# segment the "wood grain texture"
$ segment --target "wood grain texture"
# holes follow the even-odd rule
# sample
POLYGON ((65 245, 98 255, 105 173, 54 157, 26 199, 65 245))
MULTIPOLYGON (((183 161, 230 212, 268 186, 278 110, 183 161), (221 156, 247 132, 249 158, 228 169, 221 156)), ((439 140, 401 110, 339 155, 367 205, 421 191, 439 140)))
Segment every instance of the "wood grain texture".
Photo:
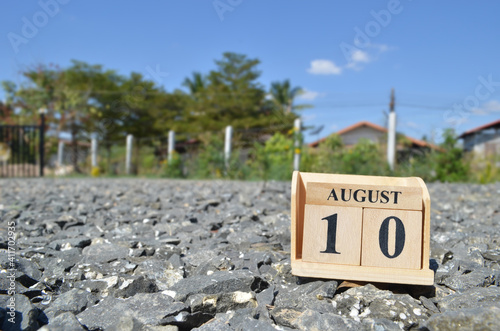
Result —
POLYGON ((360 265, 361 259, 362 208, 348 207, 340 207, 309 205, 305 204, 305 210, 304 233, 302 256, 302 261, 356 265, 360 265), (338 254, 325 252, 327 244, 328 221, 323 218, 336 214, 336 222, 335 249, 338 254))
POLYGON ((434 281, 434 272, 429 269, 420 269, 420 270, 396 268, 372 267, 363 266, 341 265, 322 263, 307 262, 300 260, 292 261, 292 273, 297 276, 345 280, 363 281, 389 283, 424 285, 433 285, 434 281))
POLYGON ((363 221, 362 252, 361 265, 368 266, 416 269, 421 269, 422 239, 422 212, 418 211, 390 210, 364 208, 363 213, 363 221), (398 243, 401 250, 398 256, 398 243), (403 228, 397 224, 399 222, 395 218, 399 220, 403 228), (385 233, 387 237, 382 239, 385 233))
POLYGON ((422 210, 422 189, 416 179, 412 186, 406 186, 396 185, 393 179, 392 186, 389 182, 385 185, 371 185, 369 181, 362 183, 338 183, 308 182, 306 187, 307 191, 306 204, 327 205, 351 207, 359 207, 408 210, 422 210))
MULTIPOLYGON (((412 177, 408 178, 392 177, 327 174, 297 172, 293 174, 291 193, 291 258, 292 274, 299 276, 349 280, 424 285, 432 285, 434 281, 434 273, 429 267, 430 245, 430 197, 426 185, 420 178, 412 177), (417 208, 421 213, 419 221, 420 227, 420 247, 420 255, 414 259, 421 262, 411 262, 409 267, 394 266, 386 266, 386 263, 381 263, 385 266, 370 266, 342 264, 325 262, 309 262, 302 259, 304 245, 305 215, 306 198, 309 193, 307 188, 313 183, 323 183, 327 185, 351 184, 390 187, 421 187, 421 196, 412 208, 417 208), (418 201, 419 207, 416 206, 418 201)), ((380 208, 384 210, 398 212, 398 210, 380 208)), ((412 236, 416 232, 418 238, 418 231, 411 230, 412 236)), ((364 247, 361 243, 361 252, 364 247)))
POLYGON ((422 234, 422 268, 425 269, 429 268, 430 246, 430 216, 431 204, 430 195, 426 186, 424 182, 421 178, 417 178, 419 183, 422 188, 423 195, 422 200, 422 211, 423 215, 422 234))
POLYGON ((292 259, 302 259, 303 228, 305 203, 305 184, 301 177, 301 173, 298 171, 294 171, 293 173, 291 191, 291 239, 294 244, 291 249, 291 253, 292 259))

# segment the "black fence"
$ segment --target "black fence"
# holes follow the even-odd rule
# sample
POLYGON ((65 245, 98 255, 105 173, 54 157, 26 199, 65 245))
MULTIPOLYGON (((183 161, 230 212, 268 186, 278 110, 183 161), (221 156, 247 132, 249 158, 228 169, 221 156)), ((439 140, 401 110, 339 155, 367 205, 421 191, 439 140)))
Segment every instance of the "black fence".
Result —
POLYGON ((43 176, 44 154, 44 122, 42 117, 42 125, 38 126, 32 125, 0 125, 0 177, 32 177, 43 176))

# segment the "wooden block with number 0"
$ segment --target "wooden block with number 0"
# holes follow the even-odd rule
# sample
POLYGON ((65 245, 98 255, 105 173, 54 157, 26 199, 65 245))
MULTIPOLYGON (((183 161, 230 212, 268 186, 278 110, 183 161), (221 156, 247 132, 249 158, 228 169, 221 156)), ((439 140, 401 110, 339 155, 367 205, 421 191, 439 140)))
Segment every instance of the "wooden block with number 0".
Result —
POLYGON ((292 273, 297 276, 378 282, 432 285, 434 280, 434 273, 429 267, 430 239, 430 197, 424 182, 419 178, 409 178, 303 173, 295 171, 292 180, 291 209, 291 255, 292 273))
POLYGON ((375 209, 364 208, 363 213, 362 259, 361 265, 366 266, 371 266, 401 268, 420 269, 421 265, 422 231, 422 212, 418 211, 375 209))

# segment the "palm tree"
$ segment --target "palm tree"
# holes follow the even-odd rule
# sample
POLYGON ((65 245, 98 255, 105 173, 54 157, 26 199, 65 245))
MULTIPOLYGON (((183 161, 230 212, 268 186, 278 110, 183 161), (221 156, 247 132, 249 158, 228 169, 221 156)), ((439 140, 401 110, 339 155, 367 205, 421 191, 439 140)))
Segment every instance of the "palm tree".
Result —
POLYGON ((182 85, 187 87, 189 90, 192 96, 196 96, 196 95, 206 89, 207 83, 206 77, 204 77, 201 73, 197 72, 193 72, 192 77, 192 79, 188 78, 185 79, 182 85))
POLYGON ((282 82, 272 82, 271 85, 270 92, 273 102, 280 108, 283 113, 289 114, 296 110, 299 110, 312 107, 309 105, 294 105, 294 99, 298 96, 305 92, 299 87, 291 87, 290 81, 287 79, 282 82))

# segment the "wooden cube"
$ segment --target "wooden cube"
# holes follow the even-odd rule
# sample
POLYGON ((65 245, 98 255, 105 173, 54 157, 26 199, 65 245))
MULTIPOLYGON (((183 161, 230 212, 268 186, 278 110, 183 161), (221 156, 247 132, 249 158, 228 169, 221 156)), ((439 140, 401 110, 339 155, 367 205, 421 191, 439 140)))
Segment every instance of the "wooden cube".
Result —
POLYGON ((292 274, 299 276, 364 281, 426 285, 433 285, 434 273, 429 268, 430 240, 430 197, 424 182, 419 178, 406 178, 307 173, 295 171, 292 179, 291 210, 291 254, 292 274))
POLYGON ((305 210, 304 237, 303 246, 303 261, 329 263, 355 265, 361 265, 361 260, 362 208, 350 207, 324 206, 307 205, 306 203, 305 210))
POLYGON ((418 211, 375 209, 365 208, 363 212, 362 260, 360 265, 367 266, 419 269, 421 268, 422 228, 422 212, 418 211))

